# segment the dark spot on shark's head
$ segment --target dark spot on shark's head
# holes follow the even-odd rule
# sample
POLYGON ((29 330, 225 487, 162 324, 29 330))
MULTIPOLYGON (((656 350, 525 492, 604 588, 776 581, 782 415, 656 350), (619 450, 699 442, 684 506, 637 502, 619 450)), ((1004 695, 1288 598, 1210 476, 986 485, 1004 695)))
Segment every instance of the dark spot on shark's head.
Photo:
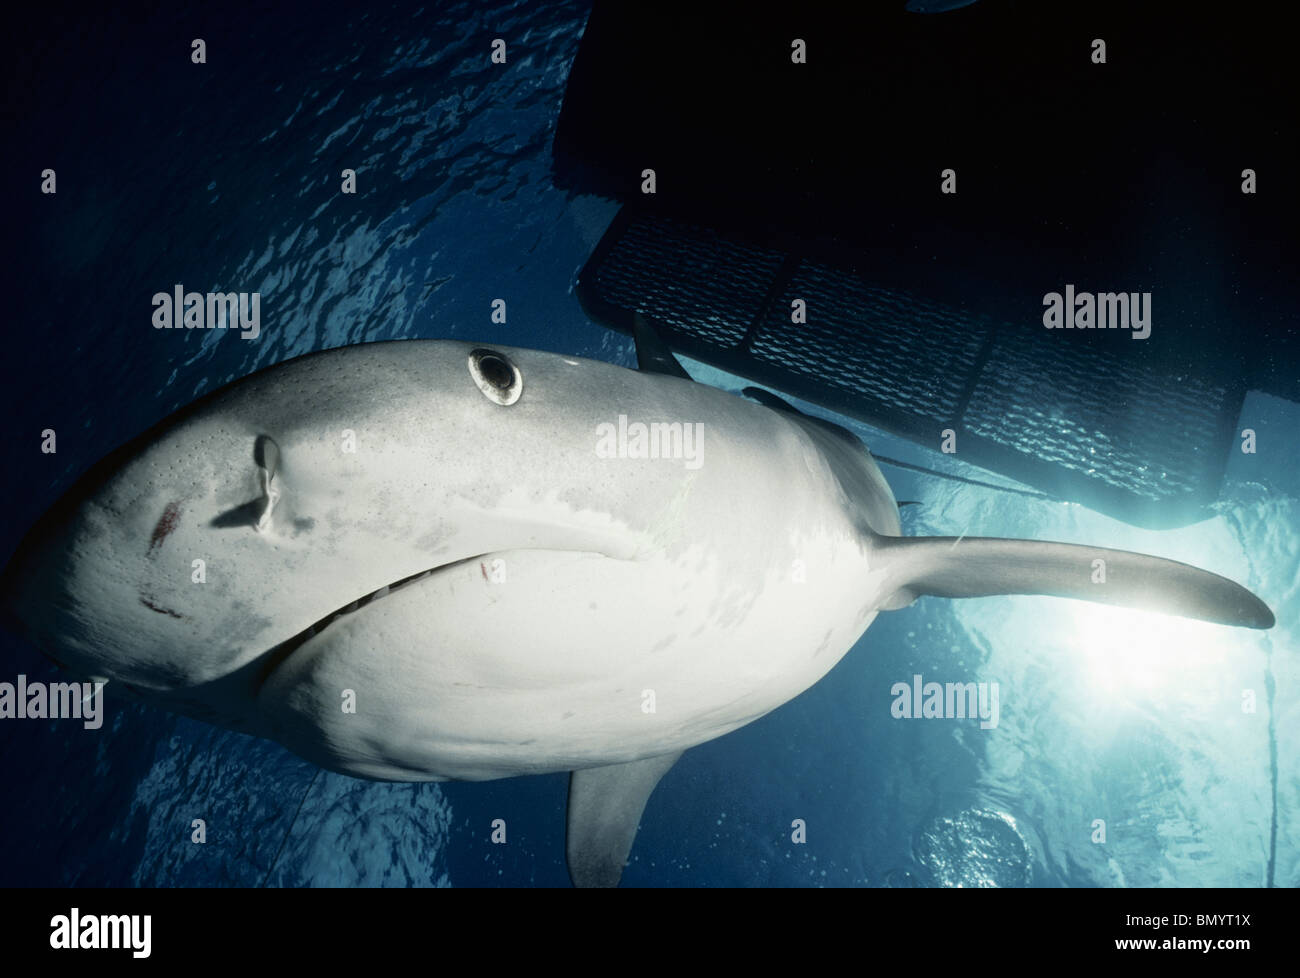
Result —
POLYGON ((157 613, 164 614, 176 619, 183 619, 182 615, 170 609, 156 605, 148 598, 141 594, 139 599, 142 605, 157 613))
POLYGON ((820 644, 814 653, 814 658, 818 656, 828 648, 833 635, 833 630, 827 630, 820 644))
POLYGON ((440 527, 423 534, 415 540, 415 546, 423 552, 434 554, 441 553, 449 537, 448 533, 440 527))
POLYGON ((295 535, 313 530, 315 526, 315 520, 312 518, 295 518, 293 521, 294 531, 295 535))
POLYGON ((167 504, 152 533, 148 550, 148 555, 153 555, 165 539, 169 535, 176 529, 181 514, 181 510, 178 502, 173 501, 167 504))

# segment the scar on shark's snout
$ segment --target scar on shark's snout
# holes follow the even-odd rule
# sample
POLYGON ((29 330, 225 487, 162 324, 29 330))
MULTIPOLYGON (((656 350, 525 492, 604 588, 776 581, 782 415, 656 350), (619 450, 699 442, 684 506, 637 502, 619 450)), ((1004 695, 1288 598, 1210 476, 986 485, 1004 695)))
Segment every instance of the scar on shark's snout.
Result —
POLYGON ((153 530, 150 540, 148 554, 152 555, 166 538, 170 534, 177 528, 181 511, 179 504, 174 501, 168 503, 153 530))
POLYGON ((170 609, 158 606, 146 597, 141 594, 139 600, 143 605, 151 610, 161 614, 165 614, 176 619, 183 619, 182 615, 170 609))

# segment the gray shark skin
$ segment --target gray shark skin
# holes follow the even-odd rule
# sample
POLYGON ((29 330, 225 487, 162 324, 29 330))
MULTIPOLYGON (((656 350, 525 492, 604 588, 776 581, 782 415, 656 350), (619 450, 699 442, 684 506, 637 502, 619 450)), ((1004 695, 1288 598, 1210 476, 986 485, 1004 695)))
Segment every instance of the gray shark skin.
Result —
POLYGON ((815 683, 852 647, 880 611, 902 607, 921 595, 1049 594, 1145 608, 1231 625, 1268 629, 1274 617, 1259 597, 1225 578, 1171 560, 1036 540, 901 538, 896 499, 867 449, 846 429, 802 415, 770 394, 760 404, 693 382, 648 328, 637 323, 640 371, 549 353, 433 339, 367 344, 311 354, 272 367, 211 393, 114 452, 88 472, 31 530, 7 566, 0 591, 7 617, 35 646, 73 673, 104 679, 166 709, 274 740, 328 770, 381 781, 476 780, 571 771, 567 852, 577 885, 617 885, 649 794, 681 752, 764 716, 815 683), (670 425, 655 459, 607 436, 637 425, 670 425), (1106 584, 1092 583, 1097 558, 1107 562, 1106 584))

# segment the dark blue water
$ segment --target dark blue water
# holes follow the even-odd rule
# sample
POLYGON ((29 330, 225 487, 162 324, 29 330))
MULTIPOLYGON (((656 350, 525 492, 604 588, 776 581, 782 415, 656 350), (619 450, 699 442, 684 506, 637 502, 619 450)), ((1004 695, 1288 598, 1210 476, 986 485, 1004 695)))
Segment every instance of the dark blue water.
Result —
MULTIPOLYGON (((616 205, 557 191, 550 177, 550 141, 587 10, 579 4, 505 2, 346 8, 306 16, 269 5, 212 16, 160 10, 136 20, 101 14, 23 33, 23 60, 40 94, 20 101, 5 165, 12 172, 6 294, 11 298, 2 398, 10 435, 0 553, 9 554, 26 528, 80 472, 111 448, 205 391, 307 351, 373 340, 449 337, 524 346, 632 364, 630 343, 585 320, 571 288, 616 205), (196 291, 260 291, 263 334, 151 329, 151 294, 180 283, 196 291), (57 169, 58 195, 37 194, 39 172, 57 169), (208 64, 189 63, 191 38, 207 40, 208 64), (38 452, 41 429, 58 431, 57 455, 38 452), (357 195, 338 193, 343 167, 357 170, 357 195), (507 40, 507 64, 490 63, 489 45, 507 40), (490 321, 494 298, 507 300, 507 323, 490 321)), ((1296 637, 1300 476, 1281 450, 1233 461, 1218 516, 1182 531, 1143 532, 1082 508, 887 470, 898 497, 922 501, 905 512, 906 532, 1039 537, 1142 550, 1201 565, 1245 583, 1271 603, 1279 626, 1263 634, 1045 598, 931 600, 883 617, 822 683, 771 716, 686 754, 651 798, 624 882, 635 885, 1295 885, 1300 875, 1296 637), (1001 724, 891 718, 891 685, 919 673, 939 681, 999 682, 1001 724), (1242 712, 1243 690, 1258 692, 1257 712, 1242 712), (790 841, 794 820, 806 823, 806 843, 790 841)), ((0 885, 564 885, 564 774, 480 784, 381 785, 322 772, 276 745, 114 699, 110 685, 104 729, 90 732, 74 721, 9 721, 0 726, 0 885), (506 845, 489 842, 496 818, 508 824, 506 845), (191 842, 194 819, 206 823, 206 843, 191 842)), ((1252 395, 1244 417, 1272 447, 1295 435, 1296 406, 1252 395)), ((0 636, 0 680, 56 678, 47 660, 9 635, 0 636)), ((920 459, 916 450, 859 427, 880 453, 920 459)), ((694 366, 698 377, 725 387, 739 383, 694 366)))

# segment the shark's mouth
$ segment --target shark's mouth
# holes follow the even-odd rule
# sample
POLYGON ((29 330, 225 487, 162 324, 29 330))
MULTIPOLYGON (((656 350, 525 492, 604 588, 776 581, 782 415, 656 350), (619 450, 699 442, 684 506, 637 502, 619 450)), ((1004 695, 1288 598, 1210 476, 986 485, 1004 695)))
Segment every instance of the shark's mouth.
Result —
POLYGON ((479 559, 486 555, 474 555, 415 573, 363 595, 320 619, 274 647, 267 653, 260 678, 263 682, 294 652, 309 640, 318 635, 336 621, 388 596, 394 592, 413 585, 439 572, 479 559))

